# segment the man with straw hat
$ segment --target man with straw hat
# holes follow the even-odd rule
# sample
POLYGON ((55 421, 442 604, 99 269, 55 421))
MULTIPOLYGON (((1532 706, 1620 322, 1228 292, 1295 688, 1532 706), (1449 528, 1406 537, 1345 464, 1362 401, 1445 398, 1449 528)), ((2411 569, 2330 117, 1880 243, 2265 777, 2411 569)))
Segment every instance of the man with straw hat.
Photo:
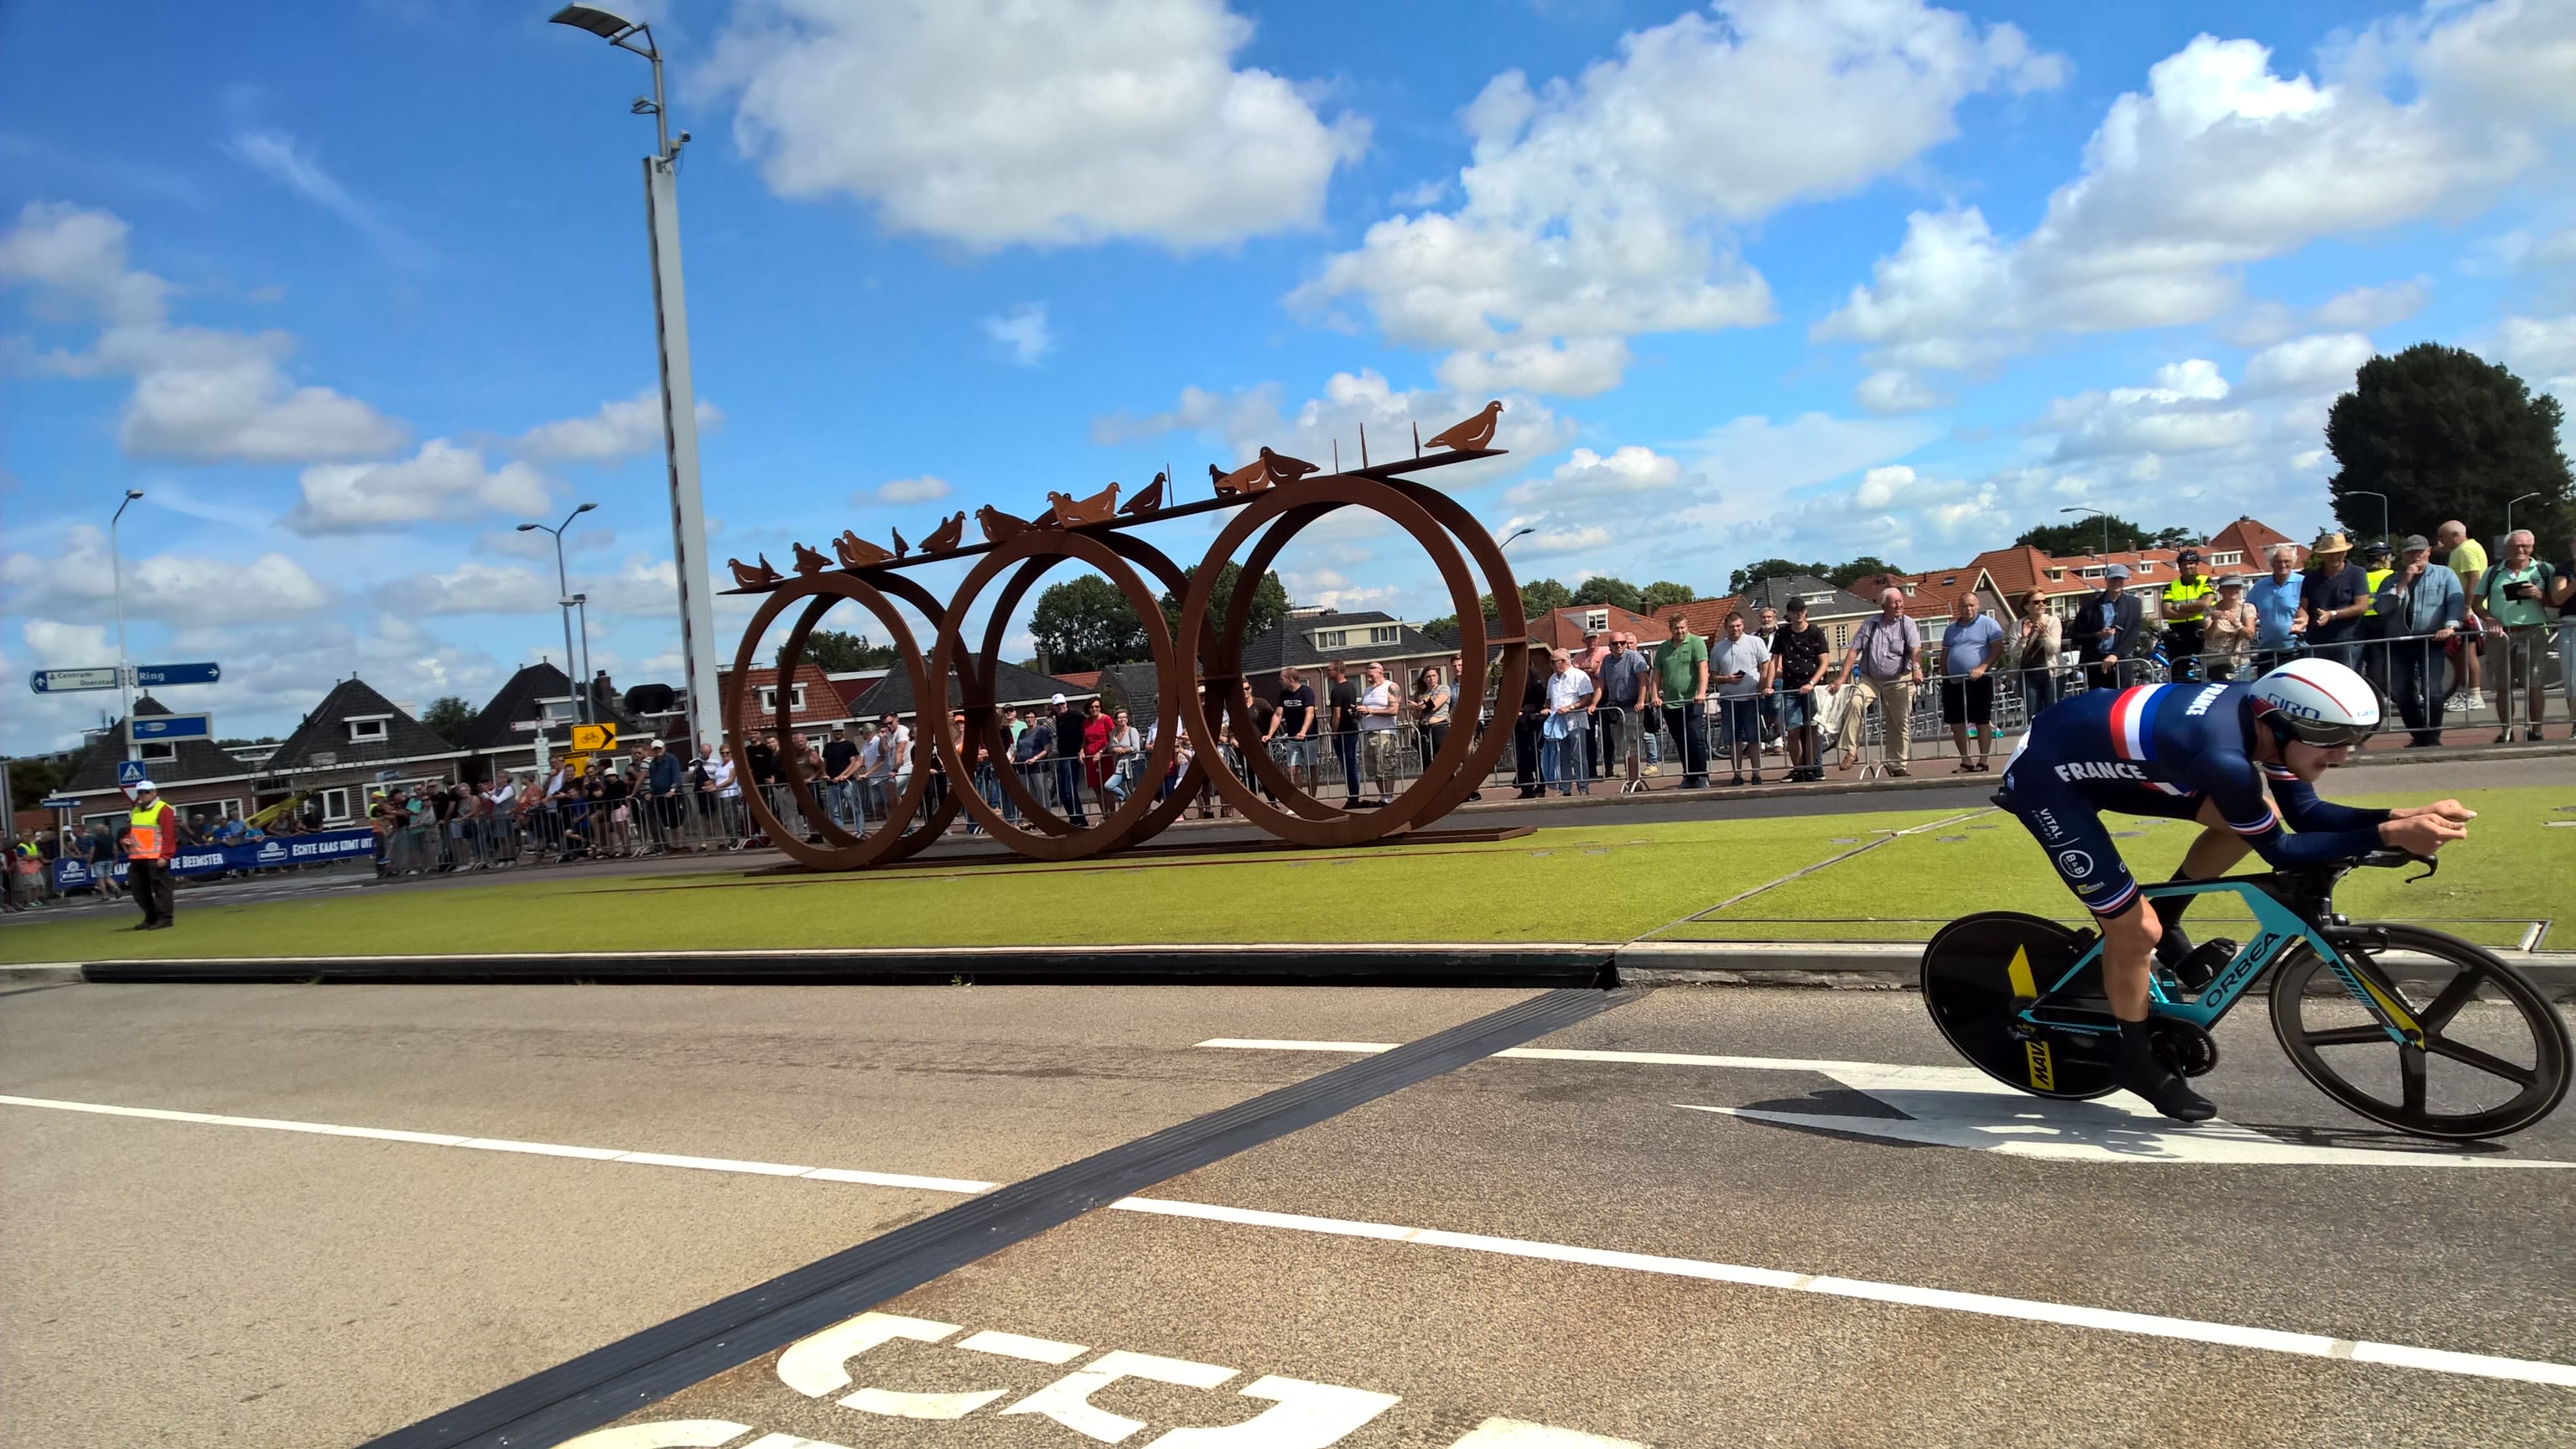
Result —
POLYGON ((2351 544, 2344 534, 2331 530, 2321 533, 2312 547, 2302 598, 2302 617, 2305 621, 2304 636, 2312 654, 2356 667, 2355 655, 2361 619, 2372 603, 2365 571, 2350 561, 2351 544))

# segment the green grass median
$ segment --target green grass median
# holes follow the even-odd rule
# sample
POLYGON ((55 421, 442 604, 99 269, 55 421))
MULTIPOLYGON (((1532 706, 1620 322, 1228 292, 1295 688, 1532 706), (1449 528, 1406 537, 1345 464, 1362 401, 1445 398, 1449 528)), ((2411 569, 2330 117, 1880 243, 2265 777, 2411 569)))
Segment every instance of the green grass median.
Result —
MULTIPOLYGON (((1975 909, 2018 909, 2072 920, 2075 908, 2017 822, 1994 811, 1911 811, 1661 824, 1588 823, 1503 842, 1151 857, 1061 864, 925 864, 856 875, 751 874, 726 868, 677 875, 577 875, 540 869, 432 889, 359 889, 232 905, 183 890, 176 930, 135 934, 124 910, 16 920, 0 932, 0 961, 833 947, 1309 942, 1924 939, 1943 921, 1975 909)), ((2436 879, 2407 886, 2393 870, 2357 875, 2338 900, 2348 914, 2430 921, 2491 945, 2517 944, 2534 923, 2576 914, 2576 829, 2550 826, 2576 817, 2564 788, 2473 791, 2481 818, 2436 879)), ((2189 826, 2122 819, 2120 846, 2141 879, 2162 879, 2189 843, 2189 826)))

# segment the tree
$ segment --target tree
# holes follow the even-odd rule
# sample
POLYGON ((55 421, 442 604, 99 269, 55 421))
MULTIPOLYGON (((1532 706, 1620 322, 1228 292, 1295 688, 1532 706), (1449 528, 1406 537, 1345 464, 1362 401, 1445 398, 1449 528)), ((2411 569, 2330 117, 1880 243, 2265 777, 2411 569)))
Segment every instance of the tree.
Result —
MULTIPOLYGON (((838 630, 817 629, 807 637, 803 659, 830 674, 893 668, 899 657, 899 651, 891 644, 873 645, 864 636, 838 630)), ((774 662, 784 665, 784 642, 782 638, 780 651, 774 662)))
POLYGON ((1583 580, 1572 593, 1571 603, 1585 605, 1607 605, 1637 613, 1641 602, 1639 590, 1634 585, 1613 576, 1593 575, 1583 580))
POLYGON ((1859 579, 1875 575, 1903 573, 1896 565, 1871 555, 1864 555, 1824 571, 1821 576, 1838 588, 1847 588, 1859 579))
POLYGON ((38 758, 11 759, 8 764, 10 792, 13 806, 20 809, 34 808, 37 801, 52 793, 66 778, 65 772, 51 761, 38 758))
POLYGON ((2105 527, 2108 531, 2108 548, 2113 552, 2133 551, 2156 546, 2154 534, 2129 520, 2116 516, 2089 516, 2065 523, 2036 525, 2015 538, 2015 545, 2028 545, 2053 556, 2076 556, 2096 553, 2105 547, 2105 527))
POLYGON ((1576 603, 1574 593, 1562 584, 1552 579, 1541 579, 1522 584, 1519 590, 1525 615, 1534 620, 1554 610, 1576 603))
MULTIPOLYGON (((1285 619, 1292 604, 1284 584, 1275 571, 1266 572, 1255 589, 1247 614, 1244 638, 1258 637, 1285 619)), ((1230 562, 1221 566, 1209 603, 1209 621, 1211 629, 1220 628, 1240 578, 1240 565, 1230 562)), ((1167 590, 1159 600, 1168 632, 1178 639, 1183 595, 1167 590)), ((1191 565, 1182 570, 1185 583, 1194 582, 1197 565, 1191 565)))
POLYGON ((1045 662, 1054 671, 1083 671, 1148 659, 1150 652, 1143 627, 1122 591, 1100 574, 1088 573, 1049 586, 1041 595, 1031 617, 1031 629, 1045 662))
POLYGON ((1727 589, 1728 595, 1739 595, 1764 580, 1799 574, 1821 577, 1830 572, 1830 565, 1822 562, 1804 563, 1777 557, 1763 559, 1736 569, 1730 574, 1727 589))
POLYGON ((1658 581, 1646 585, 1641 591, 1637 611, 1650 615, 1670 605, 1691 603, 1696 599, 1695 591, 1688 585, 1670 581, 1658 581))
POLYGON ((2183 548, 2199 546, 2204 540, 2197 530, 2180 526, 2169 526, 2156 533, 2148 544, 2150 548, 2179 550, 2183 548))
POLYGON ((2513 523, 2538 530, 2543 543, 2560 536, 2576 511, 2568 460, 2558 444, 2563 408, 2551 395, 2533 393, 2515 373, 2463 349, 2425 342, 2362 364, 2353 390, 2339 397, 2329 411, 2324 437, 2340 468, 2328 483, 2336 515, 2349 534, 2374 536, 2381 523, 2380 499, 2356 495, 2370 491, 2386 495, 2389 526, 2399 533, 2433 533, 2444 520, 2461 519, 2473 538, 2492 539, 2504 531, 2507 501, 2534 491, 2544 496, 2514 505, 2513 523))
POLYGON ((436 698, 419 716, 419 722, 434 735, 450 745, 460 745, 476 711, 466 700, 457 696, 449 695, 436 698))

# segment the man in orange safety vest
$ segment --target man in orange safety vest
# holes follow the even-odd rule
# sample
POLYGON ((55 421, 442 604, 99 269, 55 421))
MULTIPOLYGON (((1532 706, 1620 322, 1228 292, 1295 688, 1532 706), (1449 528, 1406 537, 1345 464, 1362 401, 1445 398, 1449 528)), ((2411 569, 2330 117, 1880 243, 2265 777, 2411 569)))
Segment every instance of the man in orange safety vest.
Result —
POLYGON ((128 890, 144 912, 144 921, 133 930, 164 929, 174 924, 174 896, 169 868, 176 850, 178 820, 174 809, 158 798, 155 784, 143 779, 132 787, 133 801, 126 844, 128 890))

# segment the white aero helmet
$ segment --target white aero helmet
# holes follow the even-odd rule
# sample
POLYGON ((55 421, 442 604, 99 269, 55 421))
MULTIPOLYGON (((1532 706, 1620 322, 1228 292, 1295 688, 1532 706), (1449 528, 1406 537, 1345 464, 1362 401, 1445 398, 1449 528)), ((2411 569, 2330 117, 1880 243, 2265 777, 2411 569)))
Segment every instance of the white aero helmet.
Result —
POLYGON ((2324 659, 2305 658, 2287 662, 2256 679, 2249 692, 2257 718, 2313 746, 2328 747, 2357 745, 2377 730, 2382 714, 2376 693, 2362 676, 2346 665, 2324 659))

